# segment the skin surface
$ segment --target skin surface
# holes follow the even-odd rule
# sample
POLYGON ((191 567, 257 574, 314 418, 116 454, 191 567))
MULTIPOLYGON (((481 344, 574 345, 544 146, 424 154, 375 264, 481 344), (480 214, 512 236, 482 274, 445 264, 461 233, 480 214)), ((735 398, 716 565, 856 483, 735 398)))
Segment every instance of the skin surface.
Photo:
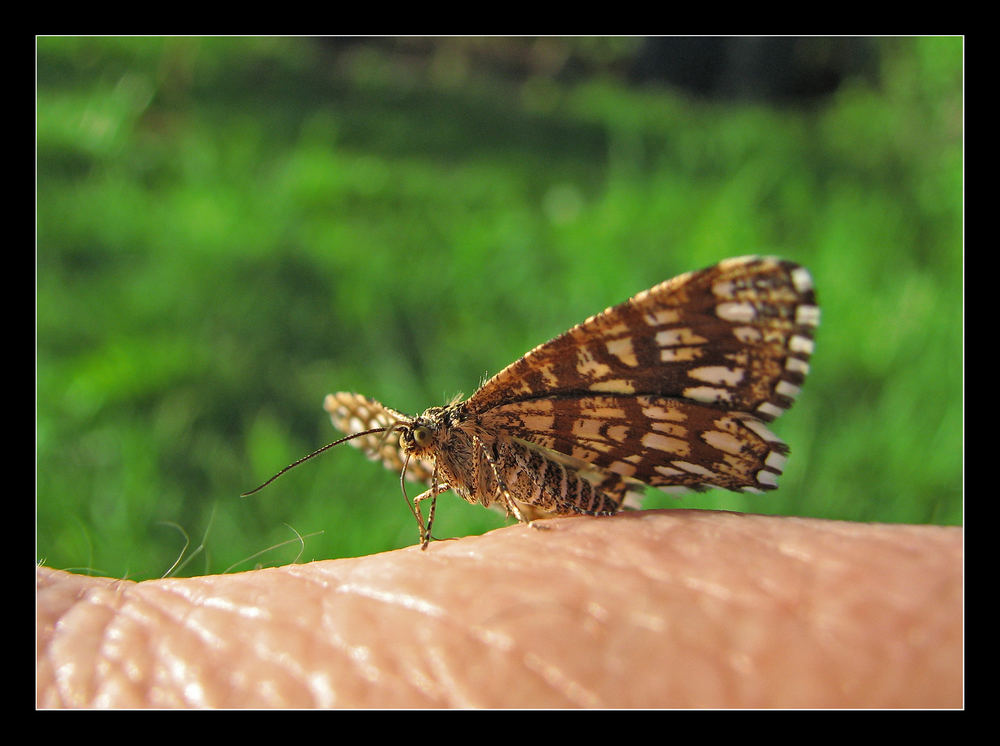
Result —
POLYGON ((866 524, 703 511, 634 511, 609 518, 561 518, 501 529, 487 534, 359 558, 323 561, 228 575, 135 582, 75 575, 37 567, 36 705, 40 707, 259 708, 263 707, 456 708, 951 708, 963 706, 963 530, 953 527, 866 524))

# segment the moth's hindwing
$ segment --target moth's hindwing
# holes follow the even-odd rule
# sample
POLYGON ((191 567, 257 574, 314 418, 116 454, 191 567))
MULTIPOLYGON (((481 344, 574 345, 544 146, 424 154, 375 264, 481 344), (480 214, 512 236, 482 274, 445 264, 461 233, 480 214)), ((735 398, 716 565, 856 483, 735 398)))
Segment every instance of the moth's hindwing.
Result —
POLYGON ((523 401, 495 407, 481 417, 485 423, 557 452, 569 454, 579 461, 635 481, 656 487, 721 488, 737 491, 761 491, 775 488, 786 459, 787 446, 752 414, 725 411, 686 400, 650 396, 626 397, 585 395, 523 401))

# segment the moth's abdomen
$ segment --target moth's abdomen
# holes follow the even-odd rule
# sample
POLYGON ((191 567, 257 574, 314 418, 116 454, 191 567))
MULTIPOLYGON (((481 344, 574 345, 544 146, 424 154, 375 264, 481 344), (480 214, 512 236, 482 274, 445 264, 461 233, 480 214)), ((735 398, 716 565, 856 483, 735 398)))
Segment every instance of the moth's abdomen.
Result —
MULTIPOLYGON (((579 514, 596 515, 612 515, 618 511, 624 498, 624 489, 620 489, 617 494, 584 478, 577 469, 558 462, 539 451, 512 440, 499 441, 495 446, 499 470, 509 494, 520 503, 531 506, 541 513, 559 515, 579 514)), ((621 481, 617 479, 614 487, 618 487, 621 481)))

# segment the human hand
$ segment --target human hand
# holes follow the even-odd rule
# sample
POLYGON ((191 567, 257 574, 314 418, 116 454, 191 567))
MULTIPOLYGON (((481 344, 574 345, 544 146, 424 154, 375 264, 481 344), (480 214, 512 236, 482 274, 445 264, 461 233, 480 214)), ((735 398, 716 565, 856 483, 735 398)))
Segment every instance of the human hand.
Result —
POLYGON ((75 575, 38 567, 36 702, 38 707, 636 708, 961 707, 963 703, 962 529, 954 527, 867 524, 690 510, 628 512, 609 518, 563 518, 501 529, 487 534, 358 558, 315 562, 227 575, 135 582, 75 575))

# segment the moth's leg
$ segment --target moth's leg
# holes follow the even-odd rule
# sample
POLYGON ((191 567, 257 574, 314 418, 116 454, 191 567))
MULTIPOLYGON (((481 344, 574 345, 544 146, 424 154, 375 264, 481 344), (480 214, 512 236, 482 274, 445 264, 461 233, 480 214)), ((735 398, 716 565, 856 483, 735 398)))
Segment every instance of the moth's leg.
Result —
POLYGON ((441 494, 438 490, 438 468, 437 461, 435 461, 434 469, 432 475, 432 484, 431 491, 434 493, 431 500, 431 504, 428 516, 426 534, 422 541, 421 549, 425 550, 429 542, 432 538, 432 526, 436 508, 436 500, 437 494, 441 494))
POLYGON ((451 489, 451 486, 447 483, 440 483, 434 485, 429 489, 414 498, 412 502, 412 510, 417 520, 420 534, 421 548, 425 549, 432 537, 430 533, 436 505, 436 496, 451 489), (431 499, 432 501, 427 523, 425 527, 419 503, 427 499, 431 499))
POLYGON ((410 456, 408 452, 405 457, 400 475, 400 483, 402 494, 418 525, 421 548, 425 550, 432 537, 431 530, 436 504, 436 496, 451 489, 450 483, 437 483, 438 470, 436 462, 431 477, 431 488, 410 501, 406 492, 405 481, 406 470, 410 460, 410 456), (428 521, 425 528, 422 514, 419 507, 419 503, 427 498, 432 500, 428 521))
POLYGON ((490 449, 486 447, 478 437, 473 436, 473 443, 485 457, 490 466, 496 482, 499 495, 501 495, 503 499, 505 509, 514 515, 520 523, 539 528, 534 522, 526 518, 517 506, 516 502, 511 496, 505 481, 501 475, 499 466, 490 449))

